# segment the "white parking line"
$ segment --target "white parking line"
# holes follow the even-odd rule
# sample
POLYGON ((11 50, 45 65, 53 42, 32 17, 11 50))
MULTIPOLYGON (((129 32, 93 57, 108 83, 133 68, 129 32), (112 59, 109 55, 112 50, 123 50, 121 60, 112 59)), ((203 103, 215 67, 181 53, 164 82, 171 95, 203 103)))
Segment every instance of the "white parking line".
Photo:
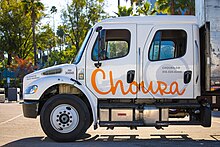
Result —
POLYGON ((22 116, 24 114, 21 114, 8 120, 0 123, 0 125, 7 123, 16 119, 17 118, 22 116))

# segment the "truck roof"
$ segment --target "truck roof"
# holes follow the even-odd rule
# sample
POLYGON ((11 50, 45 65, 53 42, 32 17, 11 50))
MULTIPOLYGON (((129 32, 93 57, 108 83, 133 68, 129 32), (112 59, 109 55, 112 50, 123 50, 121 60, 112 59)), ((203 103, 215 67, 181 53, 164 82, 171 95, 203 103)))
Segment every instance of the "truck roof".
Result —
POLYGON ((128 23, 145 24, 179 24, 198 24, 197 18, 194 16, 178 15, 155 15, 153 16, 130 16, 122 17, 112 18, 106 19, 101 22, 102 24, 119 23, 128 23))

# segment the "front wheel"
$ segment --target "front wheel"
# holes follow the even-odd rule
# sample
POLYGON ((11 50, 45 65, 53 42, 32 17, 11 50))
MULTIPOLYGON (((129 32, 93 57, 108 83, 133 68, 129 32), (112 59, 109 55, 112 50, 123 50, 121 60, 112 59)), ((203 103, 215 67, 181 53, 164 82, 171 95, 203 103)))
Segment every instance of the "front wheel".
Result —
POLYGON ((60 94, 55 96, 54 96, 47 101, 44 105, 41 111, 40 118, 41 125, 43 130, 47 136, 56 141, 62 142, 67 141, 73 141, 79 138, 85 133, 88 128, 87 126, 89 125, 90 120, 90 116, 89 111, 85 103, 79 98, 77 96, 65 94, 60 94))

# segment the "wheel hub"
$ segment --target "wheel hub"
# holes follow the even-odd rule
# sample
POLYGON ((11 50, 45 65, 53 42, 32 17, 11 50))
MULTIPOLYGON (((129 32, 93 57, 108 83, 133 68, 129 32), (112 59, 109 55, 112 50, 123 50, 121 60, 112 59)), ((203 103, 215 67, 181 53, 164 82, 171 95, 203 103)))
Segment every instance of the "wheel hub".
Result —
POLYGON ((61 133, 68 133, 74 130, 77 126, 79 122, 79 115, 76 109, 70 105, 68 104, 63 104, 59 105, 52 110, 50 117, 51 124, 53 128, 57 131, 61 133))
POLYGON ((68 115, 66 114, 61 114, 59 117, 59 121, 63 124, 67 124, 68 123, 70 119, 68 115))

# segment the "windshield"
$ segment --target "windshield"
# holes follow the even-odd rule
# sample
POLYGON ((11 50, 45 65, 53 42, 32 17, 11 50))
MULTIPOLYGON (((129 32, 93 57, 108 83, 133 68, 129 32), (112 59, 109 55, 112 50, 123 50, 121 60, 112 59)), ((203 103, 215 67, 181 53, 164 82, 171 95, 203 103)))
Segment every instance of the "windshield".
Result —
POLYGON ((92 31, 92 29, 90 29, 87 34, 83 42, 81 47, 76 56, 73 62, 73 64, 75 64, 79 63, 80 60, 85 49, 87 43, 91 35, 92 31))

